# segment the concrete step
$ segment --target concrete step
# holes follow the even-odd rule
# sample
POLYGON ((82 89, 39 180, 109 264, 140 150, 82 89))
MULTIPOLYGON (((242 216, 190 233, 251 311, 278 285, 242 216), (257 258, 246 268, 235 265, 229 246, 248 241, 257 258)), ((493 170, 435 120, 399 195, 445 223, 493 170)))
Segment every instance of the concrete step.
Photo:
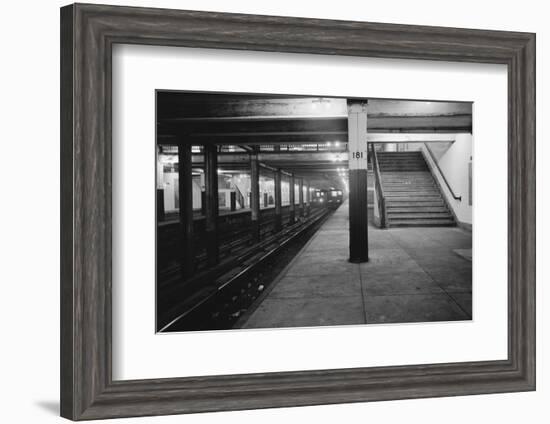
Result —
POLYGON ((412 186, 417 185, 433 185, 435 181, 431 180, 426 180, 422 181, 382 181, 383 186, 402 185, 412 186))
POLYGON ((424 171, 423 172, 411 173, 400 172, 388 173, 382 173, 380 177, 384 180, 390 180, 394 179, 401 180, 407 180, 418 179, 422 180, 427 179, 431 179, 432 177, 428 172, 424 171))
POLYGON ((403 175, 394 175, 392 176, 382 176, 381 181, 385 183, 410 183, 408 184, 415 183, 432 182, 434 181, 432 177, 427 175, 425 176, 412 176, 409 178, 403 175))
POLYGON ((447 207, 441 198, 439 199, 433 199, 421 201, 412 201, 410 200, 396 201, 396 199, 386 200, 386 206, 387 210, 391 210, 393 208, 417 208, 422 207, 426 208, 443 207, 447 207))
POLYGON ((403 171, 387 172, 381 172, 381 179, 390 179, 394 178, 401 179, 407 179, 418 178, 422 179, 427 178, 432 178, 432 176, 427 170, 420 171, 413 171, 407 172, 403 171))
POLYGON ((391 191, 409 191, 413 190, 420 191, 428 191, 433 190, 437 191, 440 190, 436 187, 438 186, 430 185, 426 185, 422 186, 412 185, 409 186, 405 185, 398 185, 394 186, 383 186, 384 192, 391 191))
POLYGON ((436 182, 432 179, 424 178, 426 179, 395 179, 383 180, 381 181, 383 185, 389 185, 387 186, 396 185, 408 185, 408 186, 433 184, 436 182))
POLYGON ((393 172, 391 173, 410 172, 415 172, 426 171, 427 169, 426 167, 422 167, 418 166, 419 167, 405 166, 389 166, 385 167, 381 166, 379 170, 383 173, 393 172))
POLYGON ((434 181, 411 182, 400 182, 396 181, 388 182, 382 181, 382 183, 383 187, 400 186, 416 186, 431 185, 435 185, 434 181))
POLYGON ((431 187, 436 185, 433 181, 423 181, 425 182, 417 183, 400 183, 396 182, 390 183, 382 183, 384 186, 384 188, 389 187, 387 188, 398 187, 431 187))
POLYGON ((430 177, 426 176, 427 177, 413 177, 409 178, 397 177, 385 177, 387 178, 382 177, 381 181, 385 184, 412 184, 433 183, 434 179, 430 177))
POLYGON ((392 220, 417 220, 440 219, 452 219, 452 216, 448 212, 434 213, 419 212, 415 213, 400 213, 388 212, 388 218, 392 220))
POLYGON ((399 197, 385 197, 387 207, 388 206, 398 205, 402 206, 405 204, 429 206, 433 206, 434 202, 439 205, 443 205, 445 204, 444 200, 441 196, 437 197, 433 196, 429 197, 420 197, 404 196, 399 197))
POLYGON ((379 163, 425 163, 423 157, 403 157, 399 158, 385 157, 379 157, 378 160, 379 163))
POLYGON ((431 198, 435 197, 440 198, 441 196, 439 192, 434 190, 430 192, 424 191, 420 192, 416 191, 390 192, 384 193, 386 198, 390 198, 391 199, 396 197, 423 198, 431 198))
POLYGON ((386 204, 389 204, 393 203, 397 204, 401 204, 409 202, 443 202, 443 198, 440 196, 437 198, 433 198, 433 196, 427 197, 402 196, 401 196, 386 196, 386 204))
POLYGON ((408 164, 417 165, 422 165, 426 166, 426 162, 422 159, 402 159, 398 160, 388 159, 379 159, 378 163, 381 165, 393 164, 398 165, 410 165, 408 164))
POLYGON ((430 206, 409 206, 405 207, 401 206, 392 206, 388 207, 387 205, 386 209, 388 214, 392 213, 449 213, 448 209, 444 206, 440 205, 430 206))
POLYGON ((380 166, 380 170, 382 174, 392 173, 415 172, 423 172, 421 171, 427 172, 427 168, 424 166, 410 166, 389 165, 385 166, 380 166))
POLYGON ((403 157, 414 156, 418 156, 422 157, 422 153, 419 151, 405 151, 403 152, 377 152, 377 156, 380 158, 381 157, 403 157))
POLYGON ((411 171, 411 174, 425 175, 429 175, 431 174, 427 171, 425 170, 423 171, 411 171))
MULTIPOLYGON (((424 170, 422 171, 412 171, 409 173, 411 177, 416 175, 419 176, 427 176, 425 175, 431 176, 431 173, 428 171, 424 170)), ((386 172, 388 173, 383 173, 382 176, 391 175, 393 174, 390 172, 386 172)), ((397 172, 396 175, 398 175, 402 176, 404 174, 401 172, 397 172)))
POLYGON ((430 190, 416 189, 417 190, 411 189, 404 189, 400 190, 384 190, 384 197, 400 197, 404 196, 417 197, 431 196, 436 195, 441 196, 439 190, 435 189, 430 190))
POLYGON ((425 163, 424 159, 419 157, 420 158, 401 158, 397 159, 391 158, 379 158, 378 163, 381 164, 391 163, 402 164, 408 163, 421 164, 425 164, 425 163))
POLYGON ((407 177, 408 178, 412 178, 416 177, 421 178, 431 177, 431 175, 428 171, 424 169, 425 170, 416 171, 412 171, 408 172, 402 171, 389 172, 389 171, 381 173, 382 178, 394 177, 395 178, 403 178, 407 177))
POLYGON ((390 227, 424 227, 445 226, 456 226, 455 222, 450 219, 432 219, 430 220, 389 220, 388 225, 390 227))
POLYGON ((388 199, 408 197, 415 198, 422 198, 429 197, 431 198, 436 197, 440 198, 441 194, 435 190, 430 192, 422 191, 424 192, 406 191, 392 191, 384 192, 384 196, 388 199))
POLYGON ((425 161, 421 160, 402 160, 404 161, 399 160, 395 161, 393 160, 379 160, 378 162, 380 167, 391 165, 402 166, 423 166, 427 167, 427 165, 425 161))
POLYGON ((397 186, 384 186, 384 192, 401 191, 439 191, 437 187, 433 185, 427 185, 423 186, 413 185, 408 186, 404 185, 401 185, 397 186))
POLYGON ((429 181, 433 181, 433 178, 429 174, 425 173, 425 175, 412 175, 400 174, 386 175, 382 175, 381 180, 385 182, 416 182, 429 181))
POLYGON ((423 172, 421 171, 427 172, 428 167, 424 164, 380 164, 380 171, 383 173, 391 172, 393 169, 396 172, 403 172, 403 170, 409 170, 412 172, 423 172))
POLYGON ((401 159, 385 158, 379 158, 378 162, 380 163, 378 164, 385 164, 389 163, 402 164, 410 163, 417 164, 425 164, 425 161, 421 158, 405 158, 401 159))
POLYGON ((382 173, 389 172, 401 172, 420 171, 425 171, 426 169, 427 168, 423 168, 417 167, 419 168, 405 167, 393 167, 391 168, 380 168, 382 173))

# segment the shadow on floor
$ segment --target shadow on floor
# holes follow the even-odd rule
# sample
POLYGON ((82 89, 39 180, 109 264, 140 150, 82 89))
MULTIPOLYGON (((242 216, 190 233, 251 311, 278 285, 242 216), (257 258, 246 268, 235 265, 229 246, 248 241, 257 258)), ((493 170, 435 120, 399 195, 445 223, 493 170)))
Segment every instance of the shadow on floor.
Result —
POLYGON ((38 407, 49 413, 54 415, 59 416, 60 412, 60 406, 59 401, 39 401, 35 403, 38 407))

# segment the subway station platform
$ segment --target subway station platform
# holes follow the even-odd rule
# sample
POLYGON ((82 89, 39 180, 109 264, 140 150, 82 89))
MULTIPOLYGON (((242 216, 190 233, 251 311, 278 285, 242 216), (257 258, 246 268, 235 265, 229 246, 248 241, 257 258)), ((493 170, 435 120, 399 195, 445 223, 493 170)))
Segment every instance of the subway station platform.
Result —
POLYGON ((348 204, 346 201, 325 223, 264 293, 258 307, 239 322, 240 328, 304 327, 315 326, 410 322, 447 321, 468 320, 472 318, 472 290, 471 233, 457 227, 428 227, 379 229, 369 222, 369 263, 356 264, 348 262, 349 248, 348 204))

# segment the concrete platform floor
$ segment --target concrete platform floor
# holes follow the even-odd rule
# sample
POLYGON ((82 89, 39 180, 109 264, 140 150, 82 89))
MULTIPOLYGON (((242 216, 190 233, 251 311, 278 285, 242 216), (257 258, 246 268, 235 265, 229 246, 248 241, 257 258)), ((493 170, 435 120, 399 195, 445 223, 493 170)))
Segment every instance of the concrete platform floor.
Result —
POLYGON ((472 240, 471 233, 456 227, 424 228, 395 228, 382 230, 370 225, 369 230, 369 263, 353 264, 348 262, 349 243, 348 220, 348 206, 345 202, 325 223, 275 281, 259 306, 240 327, 243 328, 260 328, 389 323, 470 320, 472 313, 472 261, 455 252, 471 249, 472 240))

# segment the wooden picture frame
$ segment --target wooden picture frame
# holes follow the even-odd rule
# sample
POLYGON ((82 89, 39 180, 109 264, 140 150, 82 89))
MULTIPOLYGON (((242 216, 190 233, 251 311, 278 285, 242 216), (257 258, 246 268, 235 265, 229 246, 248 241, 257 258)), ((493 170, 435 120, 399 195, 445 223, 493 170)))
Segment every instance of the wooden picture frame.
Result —
POLYGON ((535 390, 535 34, 510 32, 233 14, 76 4, 61 8, 61 416, 75 420, 340 403, 535 390), (508 360, 270 373, 123 381, 113 381, 111 377, 111 259, 112 216, 111 211, 111 50, 116 43, 248 50, 504 64, 508 66, 508 199, 509 203, 508 224, 508 360))

